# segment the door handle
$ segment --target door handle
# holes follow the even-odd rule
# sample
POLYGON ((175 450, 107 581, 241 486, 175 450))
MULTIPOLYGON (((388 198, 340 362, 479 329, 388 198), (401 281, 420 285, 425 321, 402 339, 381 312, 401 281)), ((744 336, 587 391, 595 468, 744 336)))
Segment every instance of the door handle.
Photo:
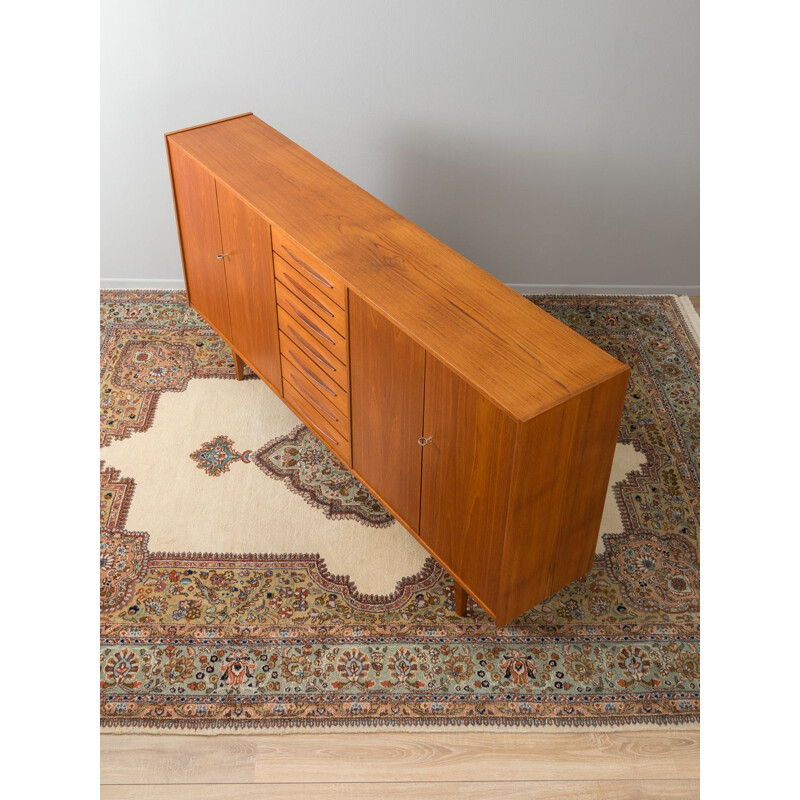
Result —
POLYGON ((427 444, 431 442, 433 437, 431 436, 427 436, 429 437, 422 437, 418 438, 418 444, 422 447, 426 446, 427 444))
POLYGON ((224 253, 222 254, 218 254, 217 256, 217 260, 222 260, 230 256, 228 255, 230 254, 224 253))

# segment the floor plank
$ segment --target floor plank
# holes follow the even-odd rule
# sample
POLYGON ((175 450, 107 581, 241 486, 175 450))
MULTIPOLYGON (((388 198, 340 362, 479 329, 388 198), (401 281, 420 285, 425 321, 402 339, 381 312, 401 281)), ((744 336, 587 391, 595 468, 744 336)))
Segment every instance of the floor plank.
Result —
POLYGON ((699 731, 653 731, 503 733, 499 732, 377 732, 195 736, 131 734, 108 734, 101 737, 101 784, 291 783, 441 781, 478 782, 499 776, 508 781, 691 779, 699 778, 699 731))
POLYGON ((615 781, 567 781, 525 782, 515 781, 426 783, 414 782, 388 784, 375 783, 259 784, 252 785, 218 784, 119 786, 104 786, 99 797, 103 800, 194 800, 201 796, 205 800, 262 800, 267 797, 271 800, 296 800, 300 789, 306 797, 357 800, 406 800, 411 797, 417 800, 440 800, 444 797, 459 800, 484 800, 488 798, 502 798, 506 800, 552 800, 556 798, 570 798, 574 800, 686 800, 699 797, 699 780, 619 780, 615 781))

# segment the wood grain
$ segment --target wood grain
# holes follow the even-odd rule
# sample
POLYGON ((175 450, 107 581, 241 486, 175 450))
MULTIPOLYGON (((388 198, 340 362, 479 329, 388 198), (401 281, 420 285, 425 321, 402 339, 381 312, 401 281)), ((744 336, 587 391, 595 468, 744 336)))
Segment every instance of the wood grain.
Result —
POLYGON ((626 371, 576 397, 573 402, 577 405, 577 424, 568 449, 569 461, 565 470, 564 495, 557 501, 562 510, 558 547, 553 559, 548 596, 587 573, 592 567, 611 470, 630 370, 626 371))
POLYGON ((285 735, 227 735, 201 736, 116 734, 101 736, 102 783, 109 784, 196 784, 233 782, 250 783, 402 782, 409 780, 440 783, 449 781, 472 782, 502 776, 505 781, 696 779, 699 775, 699 731, 637 731, 576 732, 570 731, 510 733, 494 732, 410 732, 296 733, 285 735))
POLYGON ((172 139, 197 158, 285 234, 302 243, 307 253, 383 313, 397 326, 513 418, 523 421, 623 370, 618 361, 407 220, 253 115, 173 135, 172 139))
POLYGON ((423 449, 420 525, 420 537, 441 558, 453 575, 494 617, 497 613, 499 569, 503 553, 503 540, 516 426, 510 418, 429 354, 426 359, 424 416, 424 436, 432 439, 423 449))
POLYGON ((223 185, 217 183, 217 197, 223 252, 227 255, 222 260, 226 278, 231 337, 238 352, 274 385, 280 385, 281 378, 277 315, 269 224, 240 200, 236 194, 223 185))
POLYGON ((297 800, 298 794, 306 788, 314 788, 311 797, 356 800, 409 800, 440 800, 444 797, 459 800, 485 800, 490 797, 499 800, 599 800, 689 800, 699 797, 699 780, 603 780, 581 781, 497 781, 474 782, 453 781, 449 782, 357 783, 318 783, 310 787, 305 784, 234 784, 107 786, 101 788, 100 800, 196 800, 201 797, 205 800, 264 800, 297 800))
POLYGON ((168 140, 175 198, 179 220, 180 239, 187 283, 187 293, 191 298, 191 305, 210 322, 230 341, 231 333, 224 264, 216 257, 223 252, 220 231, 214 178, 206 169, 168 140))
POLYGON ((510 483, 508 516, 503 549, 502 570, 499 580, 504 592, 496 620, 499 626, 511 620, 565 585, 587 573, 592 564, 616 443, 616 438, 628 376, 628 371, 519 426, 515 461, 510 483))
POLYGON ((360 298, 352 294, 349 306, 353 466, 414 532, 419 530, 422 448, 417 441, 423 434, 425 351, 416 343, 360 298))

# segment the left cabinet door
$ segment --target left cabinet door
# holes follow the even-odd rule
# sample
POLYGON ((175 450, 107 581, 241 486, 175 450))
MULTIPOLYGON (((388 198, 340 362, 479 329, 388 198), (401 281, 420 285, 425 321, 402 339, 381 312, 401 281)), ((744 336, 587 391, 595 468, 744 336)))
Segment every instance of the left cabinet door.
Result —
POLYGON ((223 253, 220 232, 214 176, 170 141, 169 148, 173 184, 184 262, 187 290, 192 306, 226 338, 231 340, 231 329, 226 282, 224 260, 216 257, 223 253))
POLYGON ((282 394, 280 357, 270 225, 235 193, 218 181, 216 186, 224 265, 230 314, 231 342, 236 350, 278 394, 282 394))

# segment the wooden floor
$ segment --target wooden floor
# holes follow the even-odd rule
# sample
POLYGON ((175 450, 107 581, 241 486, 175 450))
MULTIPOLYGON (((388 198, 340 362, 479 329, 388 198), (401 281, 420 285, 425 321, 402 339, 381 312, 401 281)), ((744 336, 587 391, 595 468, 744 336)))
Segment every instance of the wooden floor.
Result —
POLYGON ((407 732, 251 734, 209 736, 189 735, 106 734, 101 737, 102 800, 225 798, 413 798, 417 800, 452 798, 569 798, 615 800, 626 798, 693 798, 699 795, 699 735, 698 731, 651 730, 590 732, 565 730, 516 733, 476 731, 454 732, 407 732))
MULTIPOLYGON (((641 730, 493 732, 404 732, 260 734, 206 736, 171 734, 101 734, 101 800, 200 800, 232 800, 322 798, 445 800, 449 798, 523 800, 570 798, 577 800, 667 800, 699 797, 699 731, 645 729, 641 730)), ((699 314, 699 296, 690 298, 699 314)))

